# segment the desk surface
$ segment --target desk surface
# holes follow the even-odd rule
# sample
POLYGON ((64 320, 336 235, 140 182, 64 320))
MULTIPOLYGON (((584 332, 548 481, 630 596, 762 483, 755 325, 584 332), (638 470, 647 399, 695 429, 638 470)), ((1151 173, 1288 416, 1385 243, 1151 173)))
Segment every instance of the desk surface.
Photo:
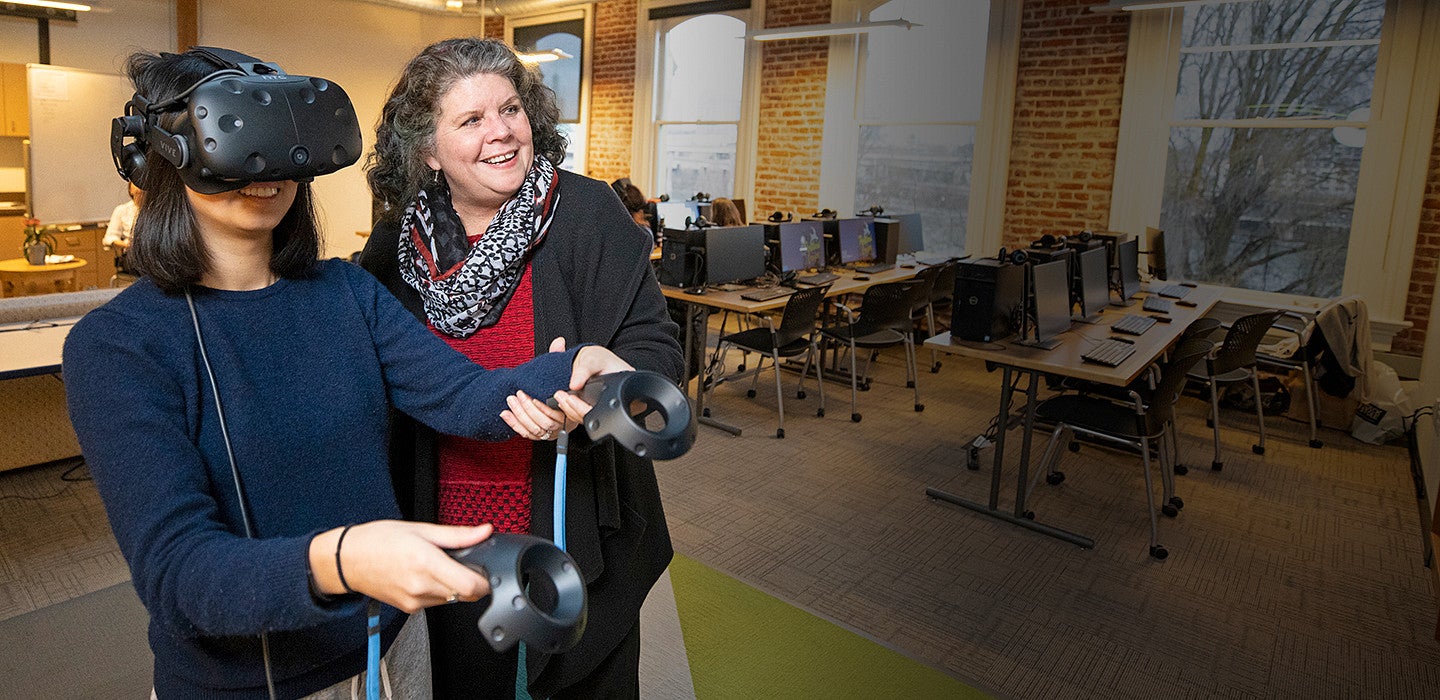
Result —
POLYGON ((1186 300, 1196 302, 1195 308, 1175 305, 1169 316, 1173 319, 1171 323, 1157 323, 1141 336, 1121 336, 1136 343, 1136 351, 1120 365, 1112 368, 1083 361, 1081 356, 1098 341, 1112 336, 1108 327, 1126 314, 1147 315, 1142 309, 1140 300, 1130 307, 1107 307, 1098 323, 1093 324, 1073 323, 1070 330, 1057 336, 1062 343, 1050 351, 1018 344, 1013 339, 989 343, 952 340, 949 331, 924 341, 927 347, 943 352, 997 363, 1026 370, 1053 373, 1101 383, 1123 386, 1136 379, 1150 363, 1169 347, 1190 323, 1203 316, 1219 301, 1222 291, 1214 287, 1202 286, 1194 289, 1186 296, 1186 300))
MULTIPOLYGON (((750 290, 728 291, 707 290, 705 294, 690 294, 676 287, 662 285, 662 292, 667 298, 712 308, 747 313, 763 312, 784 307, 788 299, 787 295, 764 301, 750 301, 741 297, 750 290)), ((913 278, 922 265, 912 268, 896 267, 882 272, 868 274, 845 270, 833 271, 840 276, 831 283, 828 296, 861 292, 871 286, 913 278), (859 277, 868 279, 855 279, 859 277)))
POLYGON ((0 325, 0 380, 60 372, 63 344, 71 328, 78 318, 70 318, 31 324, 0 325))
POLYGON ((33 265, 23 258, 0 260, 0 272, 40 273, 47 272, 56 272, 81 268, 89 263, 86 260, 79 258, 63 263, 54 263, 42 265, 33 265))

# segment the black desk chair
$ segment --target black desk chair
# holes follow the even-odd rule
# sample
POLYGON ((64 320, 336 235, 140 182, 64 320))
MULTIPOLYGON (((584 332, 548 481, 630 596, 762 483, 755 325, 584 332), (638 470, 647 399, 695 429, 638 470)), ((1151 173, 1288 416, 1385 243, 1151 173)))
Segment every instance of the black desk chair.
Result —
POLYGON ((852 398, 852 421, 859 422, 862 416, 858 411, 857 398, 861 375, 857 372, 856 361, 857 348, 871 348, 864 375, 867 386, 870 367, 880 349, 902 344, 905 348, 907 368, 907 385, 914 389, 914 409, 918 412, 924 409, 919 394, 911 311, 927 292, 925 282, 913 279, 872 286, 866 290, 858 313, 843 304, 835 304, 845 315, 845 323, 822 327, 819 332, 828 339, 847 345, 850 351, 852 398))
POLYGON ((730 345, 747 352, 756 352, 762 357, 750 371, 755 375, 747 395, 750 399, 756 397, 759 377, 765 356, 769 356, 774 364, 779 422, 776 438, 785 438, 784 421, 783 390, 779 367, 780 359, 805 354, 805 360, 796 394, 798 400, 807 397, 803 387, 811 365, 815 367, 820 394, 820 404, 816 415, 823 418, 825 411, 824 388, 816 325, 818 315, 830 285, 802 288, 789 296, 778 327, 770 316, 763 317, 766 325, 722 336, 716 350, 730 345))
MULTIPOLYGON (((1150 523, 1150 556, 1163 560, 1169 552, 1160 545, 1151 473, 1151 440, 1157 441, 1164 501, 1162 512, 1174 518, 1185 503, 1174 493, 1172 471, 1169 464, 1170 446, 1165 443, 1174 440, 1170 428, 1174 421, 1174 407, 1189 371, 1210 352, 1212 345, 1204 339, 1193 338, 1180 343, 1161 366, 1152 391, 1129 391, 1129 401, 1124 403, 1088 394, 1064 394, 1043 401, 1036 407, 1036 418, 1040 422, 1057 426, 1052 441, 1065 433, 1060 427, 1067 427, 1081 435, 1133 449, 1141 453, 1150 523)), ((1057 454, 1052 444, 1046 454, 1057 454)), ((1059 483, 1059 479, 1050 478, 1050 483, 1059 483)))
POLYGON ((1206 359, 1203 371, 1191 372, 1191 378, 1205 381, 1208 386, 1211 405, 1210 423, 1212 424, 1214 452, 1211 468, 1216 471, 1223 469, 1223 463, 1221 459, 1218 384, 1249 380, 1255 393, 1255 408, 1259 438, 1258 444, 1252 445, 1252 451, 1259 456, 1265 454, 1265 432, 1263 402, 1260 392, 1257 364, 1257 348, 1273 324, 1284 315, 1282 311, 1273 309, 1241 317, 1231 324, 1222 341, 1213 347, 1206 359))

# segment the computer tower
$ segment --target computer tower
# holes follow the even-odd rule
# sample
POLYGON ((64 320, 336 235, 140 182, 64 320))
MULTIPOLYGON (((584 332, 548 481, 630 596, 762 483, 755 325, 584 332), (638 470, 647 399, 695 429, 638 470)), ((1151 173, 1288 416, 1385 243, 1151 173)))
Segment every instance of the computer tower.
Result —
POLYGON ((988 342, 1004 338, 1016 332, 1014 320, 1024 302, 1024 266, 991 258, 960 262, 957 270, 952 311, 952 336, 960 340, 988 342))
POLYGON ((901 247, 901 223, 898 219, 878 217, 875 220, 874 238, 876 246, 876 254, 878 261, 890 264, 896 263, 901 247))
POLYGON ((657 271, 657 279, 661 284, 685 288, 697 286, 705 284, 704 230, 679 230, 667 228, 661 251, 662 255, 657 271))

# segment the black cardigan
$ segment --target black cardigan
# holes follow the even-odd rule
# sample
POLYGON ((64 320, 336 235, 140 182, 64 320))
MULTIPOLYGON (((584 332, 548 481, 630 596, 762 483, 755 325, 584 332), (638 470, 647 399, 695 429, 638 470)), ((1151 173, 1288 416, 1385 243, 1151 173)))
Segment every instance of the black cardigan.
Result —
MULTIPOLYGON (((556 216, 531 262, 536 352, 544 353, 554 338, 564 336, 568 347, 581 343, 603 344, 638 369, 654 371, 678 381, 683 364, 677 326, 671 321, 649 261, 651 242, 635 225, 611 188, 603 182, 560 170, 556 216)), ((613 441, 592 444, 581 427, 570 438, 567 514, 567 549, 580 566, 588 589, 588 624, 582 640, 571 651, 551 658, 533 651, 526 656, 532 691, 546 696, 588 675, 632 629, 647 593, 668 564, 673 554, 652 462, 616 447, 613 441)), ((392 421, 391 470, 403 512, 410 518, 433 522, 437 515, 438 477, 436 435, 426 427, 397 412, 392 421)), ((395 294, 416 317, 425 321, 420 295, 400 277, 398 269, 398 220, 378 223, 359 261, 395 294)), ((536 442, 531 465, 533 489, 530 533, 552 537, 554 442, 536 442)))

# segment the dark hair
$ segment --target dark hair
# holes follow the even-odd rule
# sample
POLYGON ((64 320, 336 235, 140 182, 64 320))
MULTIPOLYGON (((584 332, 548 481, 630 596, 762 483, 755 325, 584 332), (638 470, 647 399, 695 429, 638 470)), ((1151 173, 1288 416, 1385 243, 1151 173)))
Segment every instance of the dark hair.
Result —
POLYGON ((531 127, 535 152, 557 166, 564 159, 566 140, 558 129, 559 111, 554 93, 543 81, 538 70, 521 62, 512 49, 500 41, 470 37, 444 40, 427 47, 407 64, 383 108, 374 148, 367 158, 367 178, 374 196, 395 216, 417 192, 430 171, 423 158, 434 148, 439 102, 458 81, 479 74, 495 74, 509 79, 518 94, 531 127))
MULTIPOLYGON (((127 254, 127 264, 138 274, 147 276, 166 293, 177 293, 199 281, 210 266, 210 257, 200 236, 196 218, 177 170, 151 146, 146 151, 146 175, 141 184, 144 192, 134 227, 134 244, 127 254)), ((300 183, 295 201, 274 230, 270 270, 278 276, 290 278, 303 277, 313 271, 319 252, 319 235, 311 189, 309 183, 300 183)), ((209 60, 190 51, 184 54, 136 52, 127 59, 126 71, 137 93, 154 103, 167 100, 219 68, 209 60)), ((172 130, 181 113, 163 116, 161 124, 172 130)))
POLYGON ((617 193, 629 212, 634 213, 646 209, 647 202, 643 194, 638 187, 627 181, 616 187, 617 193))

